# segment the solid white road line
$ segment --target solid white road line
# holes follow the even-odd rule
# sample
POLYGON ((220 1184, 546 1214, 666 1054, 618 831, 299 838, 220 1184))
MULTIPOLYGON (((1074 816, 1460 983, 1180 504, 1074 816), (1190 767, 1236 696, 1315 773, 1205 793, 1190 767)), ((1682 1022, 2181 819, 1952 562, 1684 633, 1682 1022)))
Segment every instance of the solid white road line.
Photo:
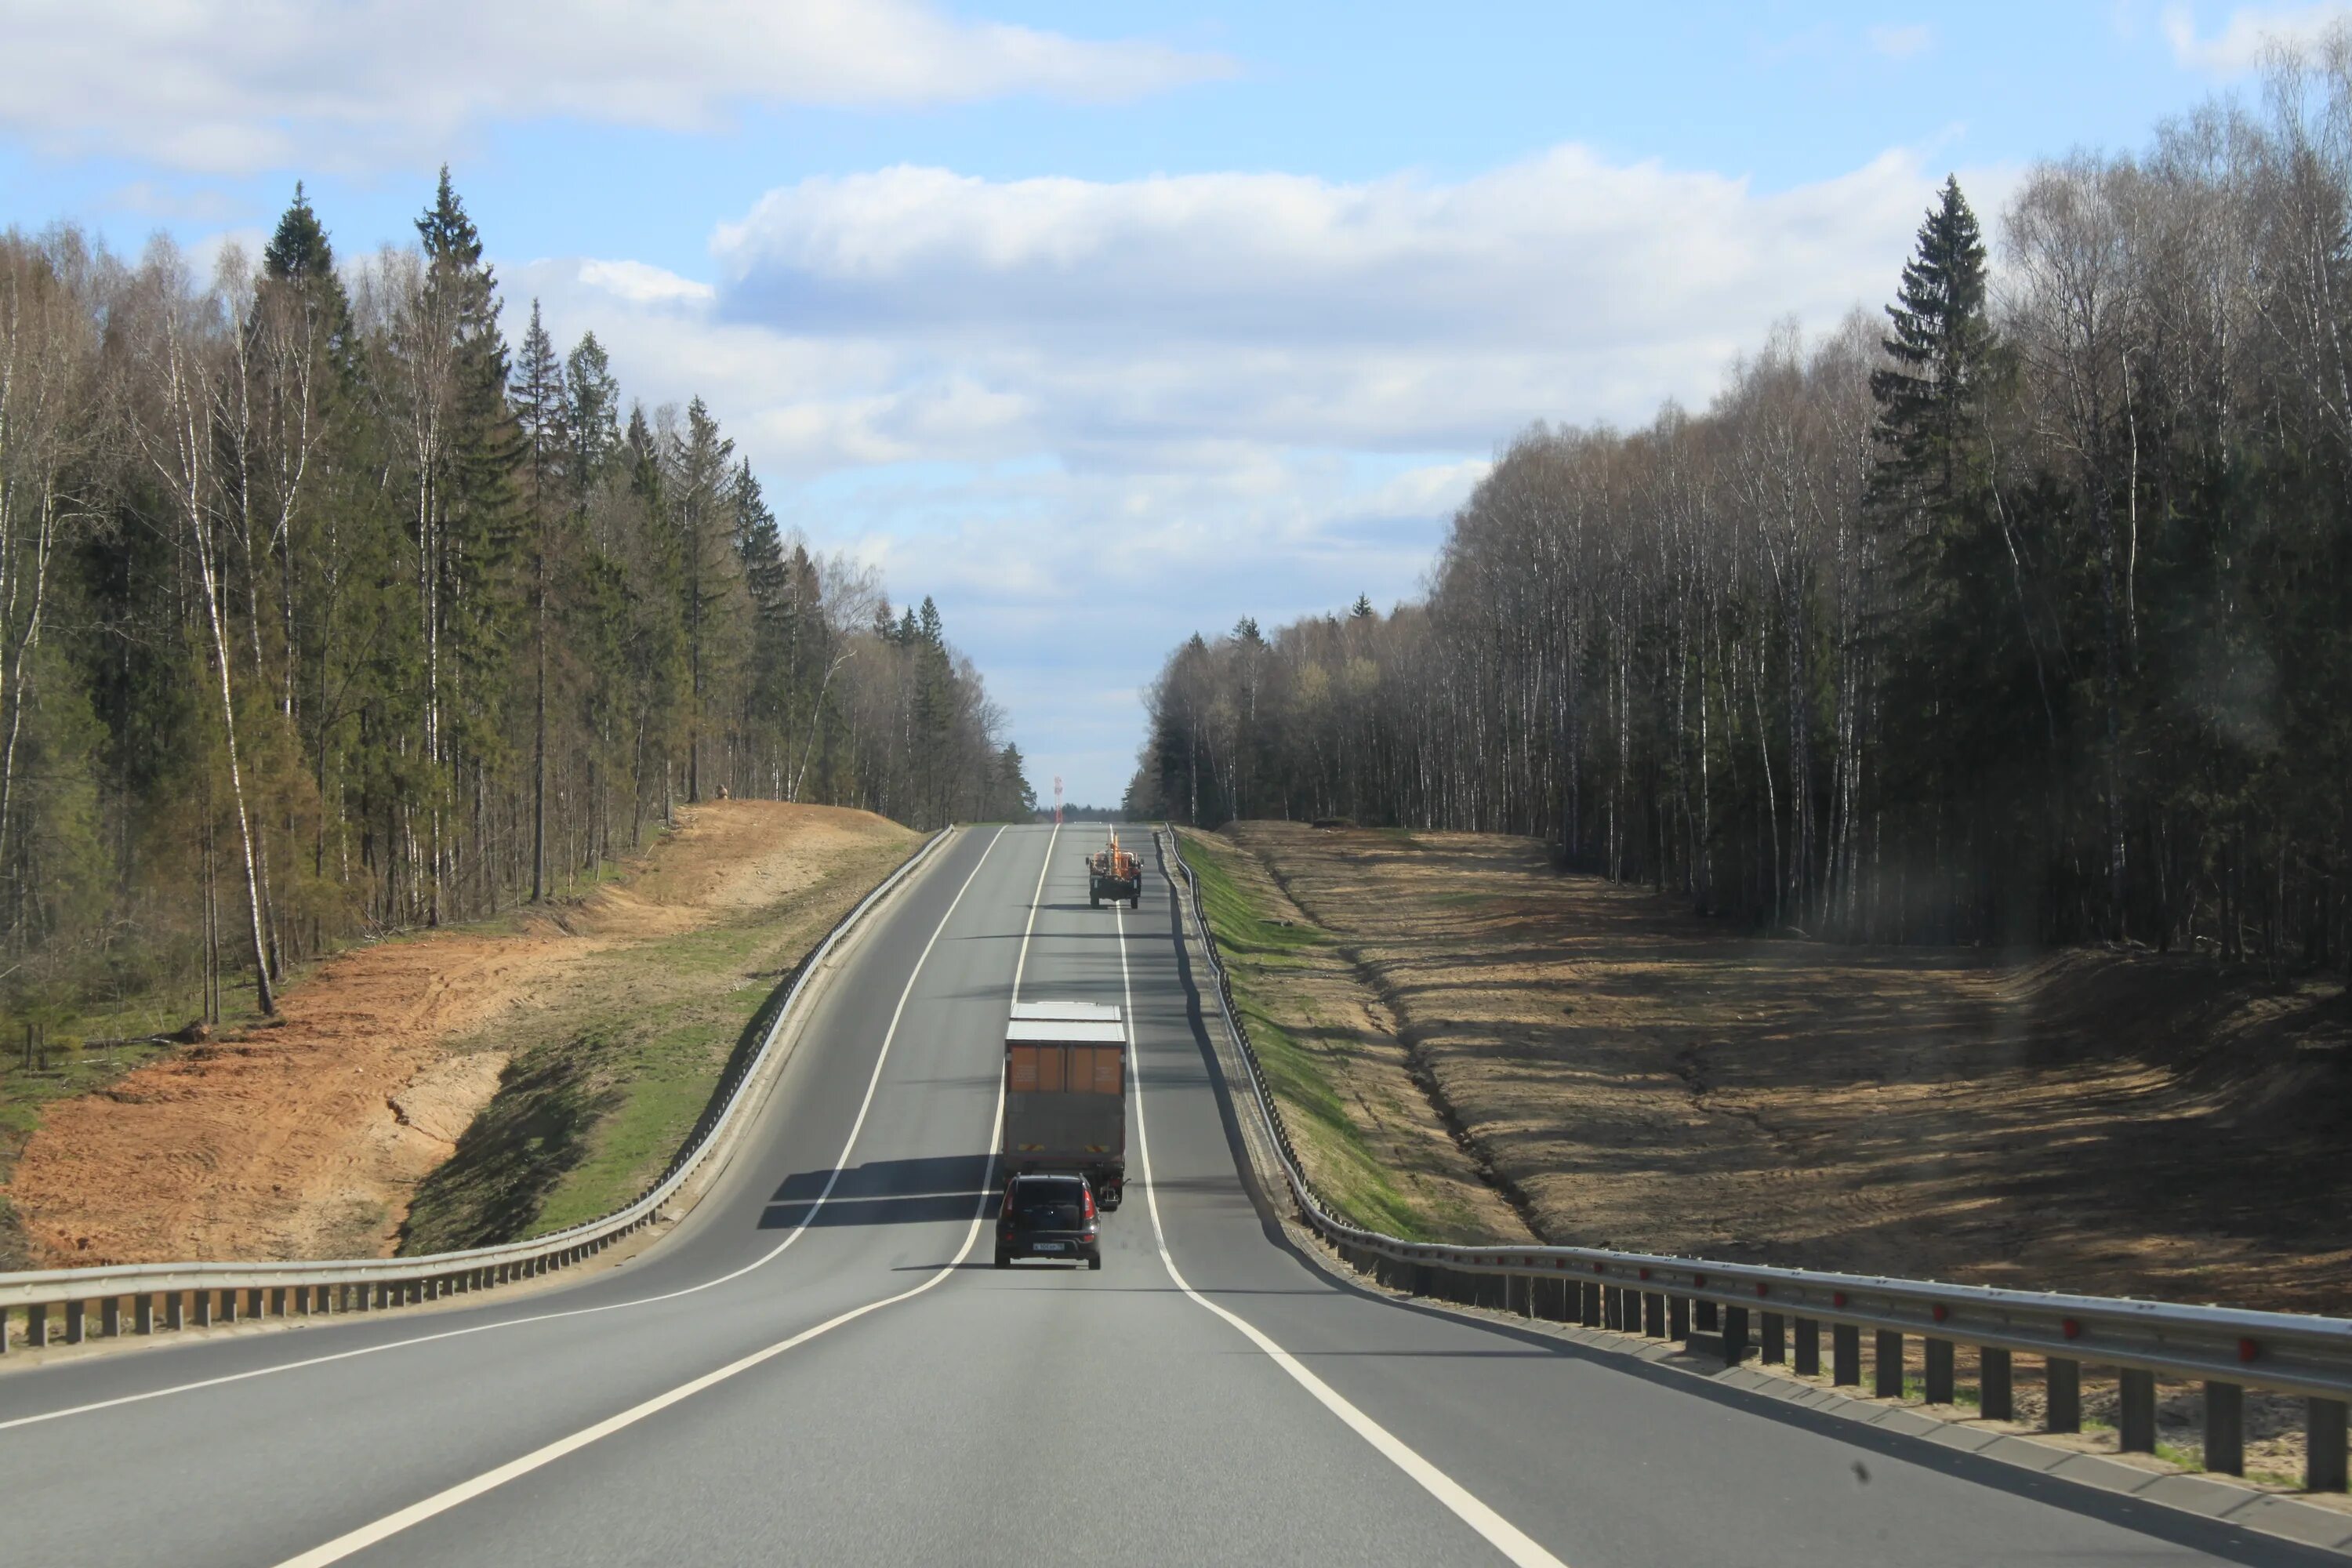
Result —
MULTIPOLYGON (((953 1275, 971 1252, 986 1219, 992 1189, 984 1186, 961 1247, 949 1263, 911 1289, 849 1310, 666 1392, 622 1412, 281 1563, 277 1568, 324 1568, 639 1422, 850 1321, 925 1293, 953 1275)), ((944 926, 980 868, 978 863, 919 958, 895 1010, 881 1054, 886 1057, 911 991, 944 926)), ((836 1172, 845 1165, 873 1099, 882 1066, 879 1058, 836 1172)), ((997 1148, 1003 1126, 1004 1091, 1002 1075, 988 1148, 997 1148)), ((1034 924, 1034 898, 1016 961, 1016 989, 1034 924)), ((804 1229, 833 1188, 830 1180, 799 1228, 804 1229)))
MULTIPOLYGON (((983 1194, 961 1246, 952 1260, 915 1287, 893 1296, 857 1307, 646 1401, 635 1406, 284 1562, 278 1568, 319 1568, 340 1561, 643 1420, 850 1321, 925 1293, 953 1275, 971 1253, 986 1218, 987 1194, 983 1194)), ((1001 1130, 1003 1101, 1001 1084, 992 1142, 1001 1130)))
POLYGON ((1135 1088, 1137 1142, 1145 1191, 1160 1258, 1172 1282, 1183 1294, 1237 1330, 1333 1415, 1520 1568, 1567 1568, 1564 1563, 1302 1365, 1273 1340, 1242 1318, 1198 1292, 1184 1279, 1172 1258, 1157 1204, 1145 1115, 1140 1053, 1137 1046, 1123 918, 1117 910, 1123 991, 1135 1063, 1130 1077, 1135 1088))
POLYGON ((1022 983, 1025 968, 1025 957, 1047 874, 1051 867, 1054 846, 1057 840, 1060 824, 1056 822, 1053 827, 1033 899, 1013 978, 1011 1001, 1017 1005, 1019 1001, 1022 983))
POLYGON ((308 1358, 34 1415, 0 1421, 0 1432, 266 1376, 489 1331, 649 1305, 678 1299, 725 1284, 765 1266, 794 1244, 806 1230, 829 1196, 854 1148, 871 1105, 900 1019, 916 980, 945 927, 1003 835, 1001 826, 992 836, 923 949, 897 1005, 850 1134, 824 1187, 803 1217, 772 1250, 728 1274, 672 1291, 592 1307, 533 1314, 437 1332, 308 1358))

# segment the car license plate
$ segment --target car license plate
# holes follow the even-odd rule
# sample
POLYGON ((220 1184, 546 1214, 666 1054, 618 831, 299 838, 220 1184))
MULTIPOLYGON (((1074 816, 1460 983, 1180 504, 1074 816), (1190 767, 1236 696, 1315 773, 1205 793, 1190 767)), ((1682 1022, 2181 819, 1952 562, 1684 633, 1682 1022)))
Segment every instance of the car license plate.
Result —
POLYGON ((1034 1250, 1039 1252, 1059 1252, 1066 1249, 1066 1244, 1058 1242, 1041 1242, 1034 1244, 1034 1250))

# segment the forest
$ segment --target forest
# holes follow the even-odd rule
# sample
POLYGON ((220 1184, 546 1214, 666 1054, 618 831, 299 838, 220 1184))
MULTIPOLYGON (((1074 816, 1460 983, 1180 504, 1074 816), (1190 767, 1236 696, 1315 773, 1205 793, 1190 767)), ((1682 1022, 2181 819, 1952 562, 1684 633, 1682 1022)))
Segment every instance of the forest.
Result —
POLYGON ((508 342, 495 268, 446 171, 411 244, 344 261, 299 188, 258 258, 229 247, 205 278, 164 237, 130 262, 70 226, 0 234, 0 1017, 26 1035, 106 997, 187 994, 217 1018, 225 988, 247 988, 265 1015, 291 965, 360 937, 476 918, 586 886, 688 804, 729 794, 865 807, 916 826, 1026 814, 1034 804, 1000 713, 929 601, 894 612, 874 575, 781 529, 751 468, 702 401, 649 410, 625 396, 593 332, 560 351, 533 305, 520 342, 508 342))
POLYGON ((1936 195, 1883 315, 1862 310, 1811 342, 1786 323, 1734 369, 1704 413, 1667 405, 1643 428, 1532 426, 1511 441, 1454 520, 1419 602, 1191 638, 1166 659, 1129 807, 1199 825, 1276 816, 1542 836, 1566 865, 1668 890, 1704 912, 1830 940, 2032 944, 2106 940, 2276 965, 2352 965, 2352 45, 2342 33, 2305 54, 2274 58, 2255 102, 2214 101, 2131 153, 2081 153, 2030 169, 1987 235, 1955 179, 1936 195))

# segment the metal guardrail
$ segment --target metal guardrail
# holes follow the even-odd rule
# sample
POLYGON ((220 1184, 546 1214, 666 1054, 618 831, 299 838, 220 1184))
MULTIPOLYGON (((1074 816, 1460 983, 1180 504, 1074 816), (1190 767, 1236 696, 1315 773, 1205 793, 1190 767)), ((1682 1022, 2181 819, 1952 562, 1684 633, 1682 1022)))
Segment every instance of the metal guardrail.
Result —
POLYGON ((1834 1273, 1572 1247, 1460 1247, 1409 1242, 1349 1223, 1309 1183, 1240 1012, 1193 875, 1172 825, 1164 825, 1168 856, 1179 869, 1217 990, 1219 1011, 1244 1062, 1301 1220, 1358 1269, 1393 1288, 1570 1322, 1686 1342, 1736 1364, 1754 1347, 1767 1363, 1783 1363, 1793 1341, 1797 1373, 1818 1373, 1820 1327, 1831 1328, 1835 1384, 1860 1384, 1860 1334, 1874 1333, 1874 1393, 1885 1398, 1905 1394, 1905 1339, 1926 1342, 1926 1394, 1931 1404, 1953 1401, 1955 1345, 1978 1347, 1982 1414, 2006 1419, 2013 1415, 2011 1355, 2021 1352, 2044 1360, 2046 1430, 2080 1430, 2080 1371, 2086 1363, 2119 1369, 2120 1433, 2126 1450, 2155 1451, 2157 1378, 2205 1384, 2207 1469, 2243 1474, 2243 1389, 2253 1386, 2306 1398, 2306 1487, 2339 1492, 2347 1488, 2347 1398, 2352 1395, 2352 1320, 1834 1273))
POLYGON ((491 1247, 421 1256, 300 1262, 172 1262, 0 1274, 0 1353, 7 1350, 11 1311, 23 1309, 28 1347, 49 1343, 49 1308, 64 1308, 64 1341, 78 1343, 86 1336, 88 1304, 100 1304, 101 1334, 120 1333, 121 1302, 131 1301, 135 1333, 153 1332, 160 1300, 165 1329, 198 1328, 252 1316, 376 1310, 413 1304, 547 1273, 582 1260, 659 1218, 663 1207, 713 1156, 730 1149, 743 1131, 749 1086, 764 1080, 803 989, 850 931, 932 855, 952 830, 938 831, 835 924, 796 968, 789 986, 780 987, 758 1050, 730 1063, 706 1110, 659 1179, 638 1199, 602 1217, 544 1237, 491 1247))

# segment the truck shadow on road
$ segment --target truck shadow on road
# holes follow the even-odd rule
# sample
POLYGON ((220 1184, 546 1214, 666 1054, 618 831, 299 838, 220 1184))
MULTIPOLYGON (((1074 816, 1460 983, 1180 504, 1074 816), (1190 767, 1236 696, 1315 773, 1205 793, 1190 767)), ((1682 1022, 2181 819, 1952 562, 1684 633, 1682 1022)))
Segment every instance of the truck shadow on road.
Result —
POLYGON ((993 1155, 975 1153, 876 1161, 844 1168, 819 1168, 790 1174, 779 1186, 763 1209, 760 1229, 792 1229, 805 1223, 812 1228, 971 1220, 983 1205, 992 1214, 996 1200, 992 1186, 993 1155))

